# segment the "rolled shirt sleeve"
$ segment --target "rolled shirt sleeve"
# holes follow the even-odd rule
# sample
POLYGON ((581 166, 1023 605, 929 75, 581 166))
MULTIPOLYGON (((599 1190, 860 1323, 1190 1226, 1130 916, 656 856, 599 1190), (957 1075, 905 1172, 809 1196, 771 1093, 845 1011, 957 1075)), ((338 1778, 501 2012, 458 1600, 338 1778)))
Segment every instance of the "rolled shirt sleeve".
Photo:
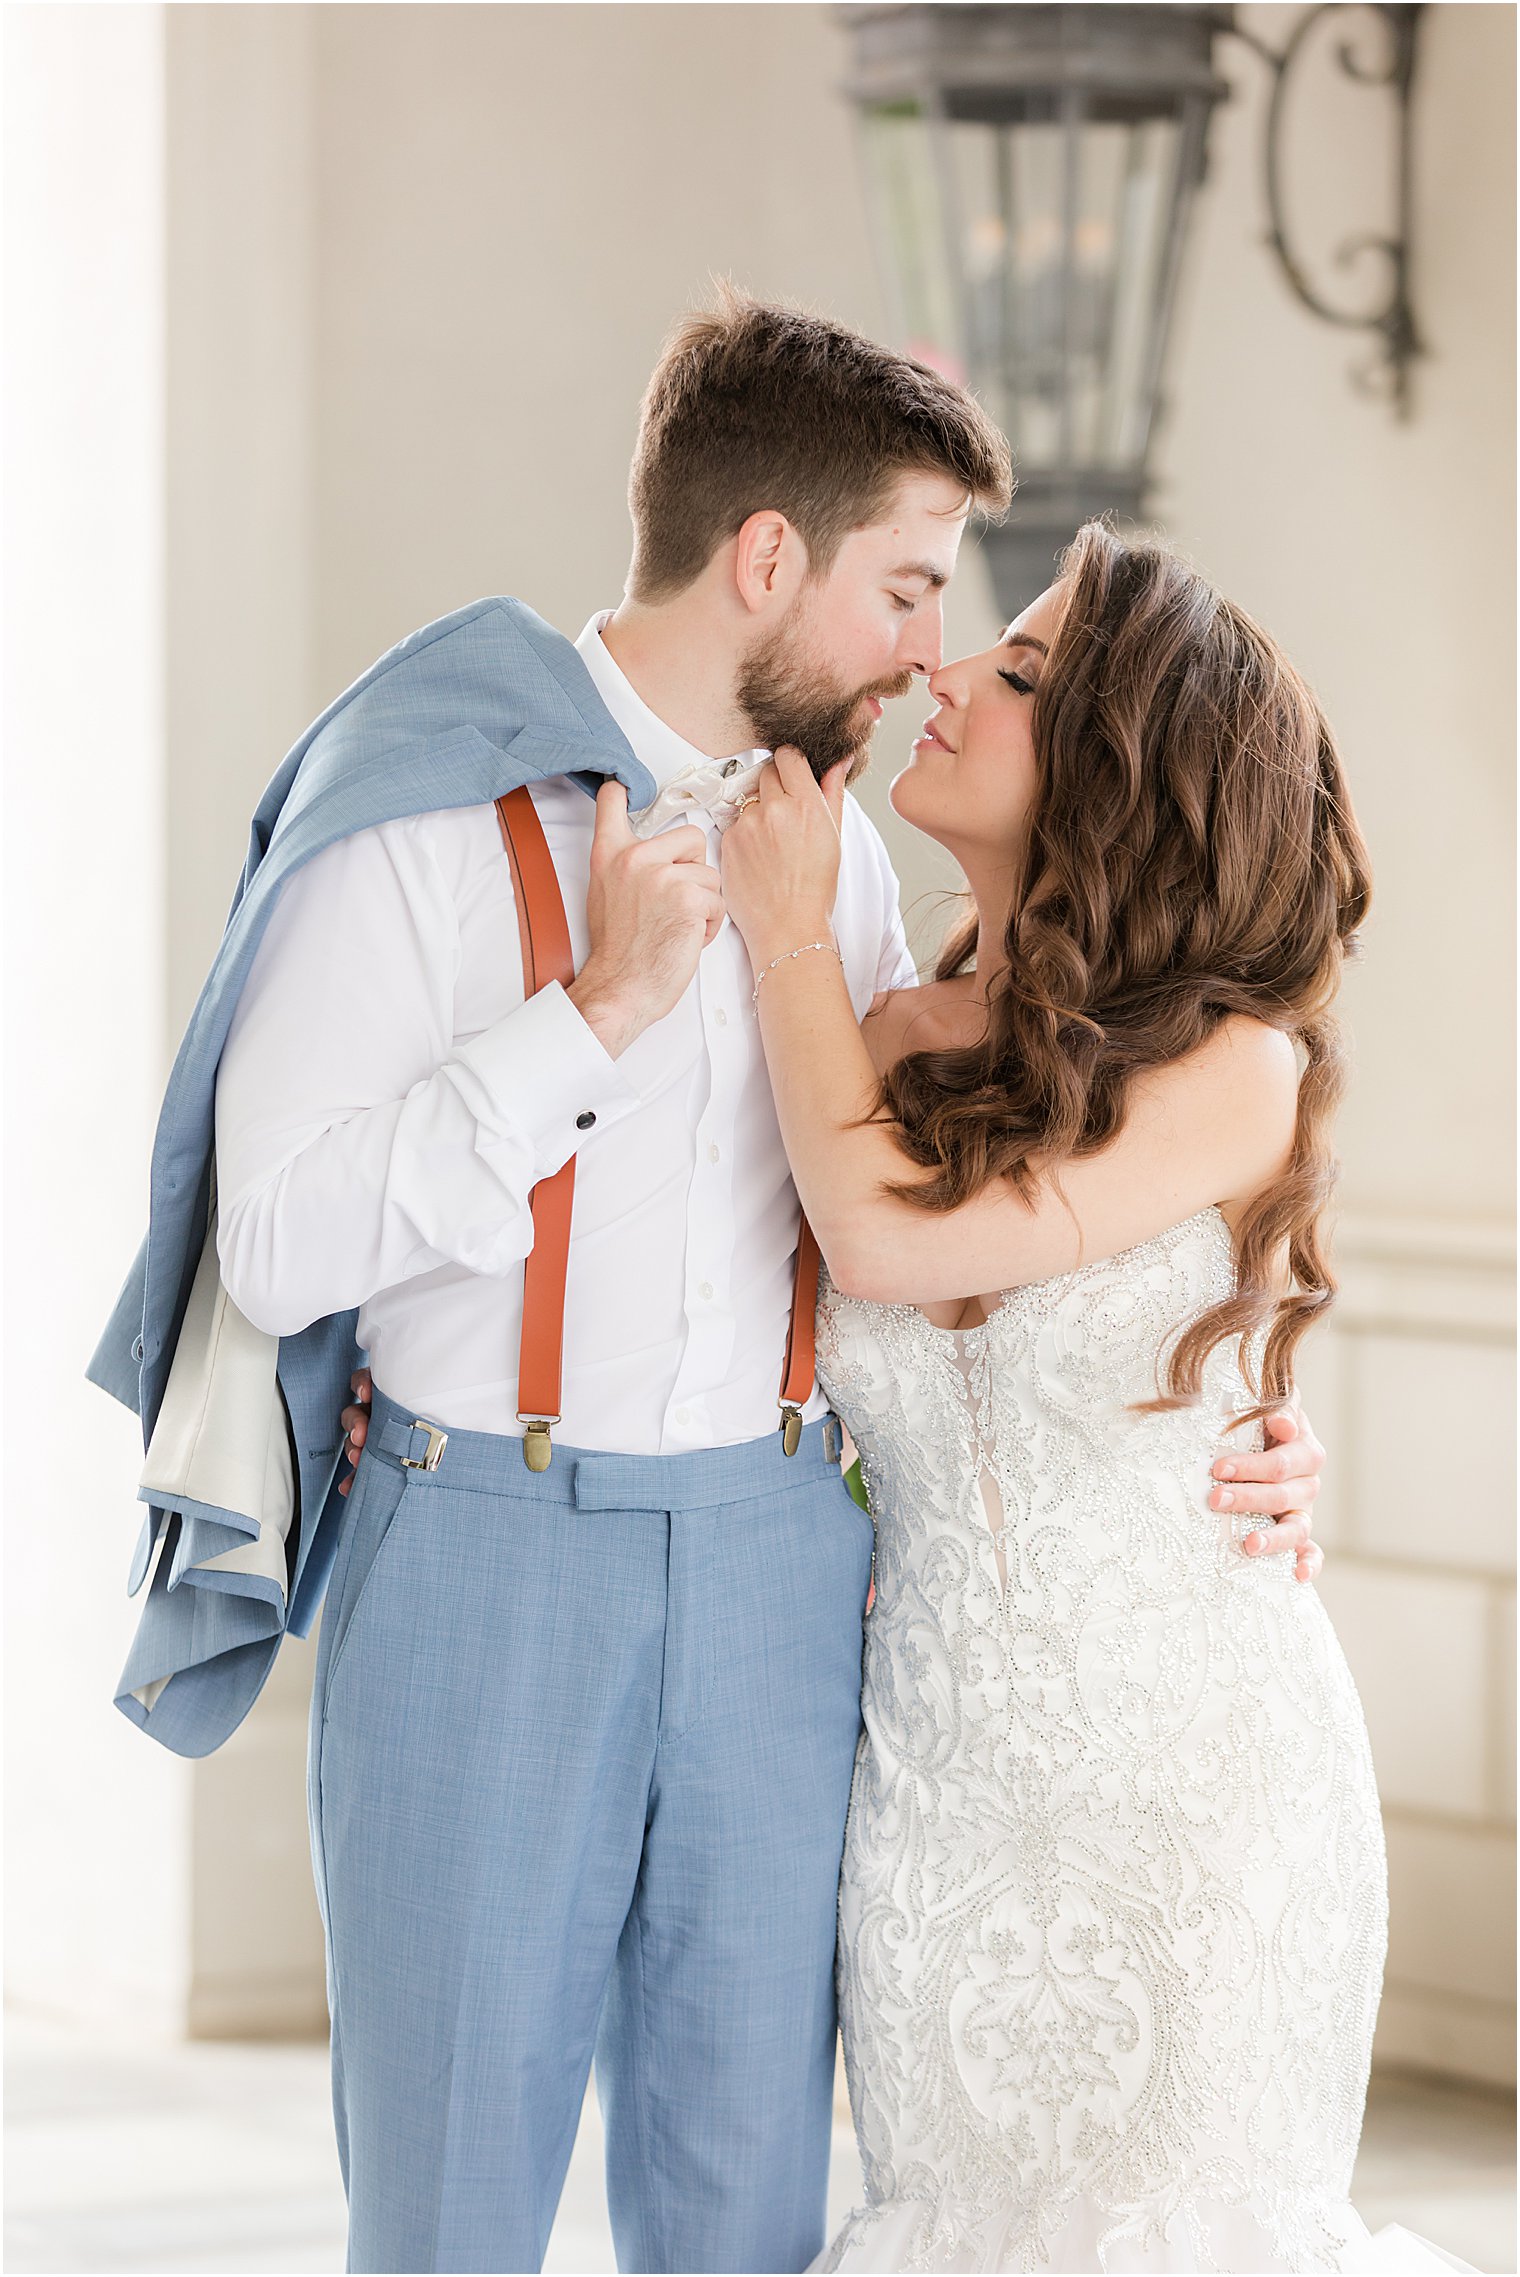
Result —
POLYGON ((603 1130, 639 1104, 639 1096, 556 982, 523 1003, 519 961, 502 971, 502 1014, 467 1037, 454 1034, 454 982, 460 959, 459 915, 421 816, 356 833, 315 857, 287 883, 260 942, 225 1046, 216 1089, 219 1263, 231 1300, 266 1334, 294 1334, 322 1316, 363 1304, 378 1291, 449 1265, 496 1277, 517 1268, 532 1248, 531 1189, 561 1167, 591 1130, 603 1130))

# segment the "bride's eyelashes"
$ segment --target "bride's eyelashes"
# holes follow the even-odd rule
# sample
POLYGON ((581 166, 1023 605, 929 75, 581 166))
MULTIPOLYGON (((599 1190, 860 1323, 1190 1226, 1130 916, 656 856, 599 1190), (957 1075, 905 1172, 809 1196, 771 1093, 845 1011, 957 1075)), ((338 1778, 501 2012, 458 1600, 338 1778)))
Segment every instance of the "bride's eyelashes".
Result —
POLYGON ((1032 697, 1036 691, 1035 686, 1020 674, 1010 668, 996 668, 998 677, 1007 683, 1019 694, 1032 697))

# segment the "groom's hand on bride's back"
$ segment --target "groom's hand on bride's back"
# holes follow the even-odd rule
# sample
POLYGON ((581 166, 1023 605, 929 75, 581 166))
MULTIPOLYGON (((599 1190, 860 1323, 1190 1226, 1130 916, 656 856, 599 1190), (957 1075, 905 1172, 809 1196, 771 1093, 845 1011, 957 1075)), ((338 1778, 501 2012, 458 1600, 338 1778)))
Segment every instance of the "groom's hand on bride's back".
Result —
POLYGON ((1241 1545, 1245 1556, 1294 1554, 1296 1579, 1311 1582, 1323 1567, 1323 1552, 1312 1539, 1312 1507, 1318 1492, 1326 1454, 1301 1409, 1285 1408, 1266 1417, 1264 1428, 1267 1445, 1262 1452, 1223 1453, 1213 1464, 1210 1503, 1215 1510, 1260 1514, 1269 1522, 1247 1535, 1241 1545))
POLYGON ((615 1058, 642 1030, 672 1010, 693 978, 701 951, 718 934, 724 913, 719 873, 708 861, 708 842, 702 829, 686 824, 643 841, 635 837, 627 821, 627 788, 611 778, 599 790, 587 899, 590 952, 567 992, 608 1052, 615 1058))
MULTIPOLYGON (((352 1373, 350 1381, 355 1397, 352 1404, 341 1411, 341 1419, 346 1441, 345 1454, 349 1466, 357 1466, 367 1435, 372 1389, 372 1374, 367 1368, 352 1373)), ((346 1497, 353 1483, 352 1473, 340 1479, 339 1494, 346 1497)))

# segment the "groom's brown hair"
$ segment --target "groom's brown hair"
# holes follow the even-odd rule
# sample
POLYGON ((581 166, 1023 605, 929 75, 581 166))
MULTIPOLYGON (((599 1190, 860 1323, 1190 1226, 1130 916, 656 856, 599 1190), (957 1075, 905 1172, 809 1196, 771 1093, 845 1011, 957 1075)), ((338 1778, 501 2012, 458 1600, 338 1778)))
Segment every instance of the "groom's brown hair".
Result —
POLYGON ((805 541, 812 575, 826 571, 845 535, 886 513, 898 482, 910 472, 942 474, 959 485, 970 503, 996 515, 1007 507, 1012 487, 1009 445, 975 400, 943 375, 824 317, 752 299, 725 283, 714 308, 687 315, 669 339, 644 396, 628 494, 636 541, 628 591, 639 602, 663 601, 692 584, 720 545, 756 510, 783 512, 805 541))

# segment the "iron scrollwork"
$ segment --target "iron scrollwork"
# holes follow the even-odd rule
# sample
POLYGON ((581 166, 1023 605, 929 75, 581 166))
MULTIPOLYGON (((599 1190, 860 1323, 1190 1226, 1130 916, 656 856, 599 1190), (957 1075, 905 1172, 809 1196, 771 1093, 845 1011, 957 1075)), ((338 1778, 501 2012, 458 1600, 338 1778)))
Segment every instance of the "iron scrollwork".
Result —
POLYGON ((1411 174, 1411 100, 1420 5, 1357 0, 1349 6, 1328 0, 1306 8, 1280 51, 1237 24, 1236 33, 1274 72, 1265 132, 1265 184, 1270 224, 1268 240, 1295 295, 1316 315, 1338 327, 1373 332, 1379 344, 1369 362, 1352 370, 1353 383, 1366 393, 1378 393, 1392 401, 1400 418, 1408 416, 1411 402, 1410 371, 1413 360, 1425 351, 1416 326, 1409 290, 1412 185, 1411 174), (1370 250, 1384 256, 1389 266, 1389 290, 1383 305, 1367 312, 1339 308, 1315 287, 1288 240, 1281 183, 1280 139, 1285 105, 1295 69, 1309 37, 1321 19, 1361 13, 1378 18, 1387 44, 1386 66, 1360 61, 1353 37, 1343 37, 1335 47, 1336 60, 1346 77, 1363 86, 1390 90, 1397 109, 1396 219, 1393 236, 1365 233, 1346 240, 1335 253, 1336 265, 1345 267, 1370 250))

